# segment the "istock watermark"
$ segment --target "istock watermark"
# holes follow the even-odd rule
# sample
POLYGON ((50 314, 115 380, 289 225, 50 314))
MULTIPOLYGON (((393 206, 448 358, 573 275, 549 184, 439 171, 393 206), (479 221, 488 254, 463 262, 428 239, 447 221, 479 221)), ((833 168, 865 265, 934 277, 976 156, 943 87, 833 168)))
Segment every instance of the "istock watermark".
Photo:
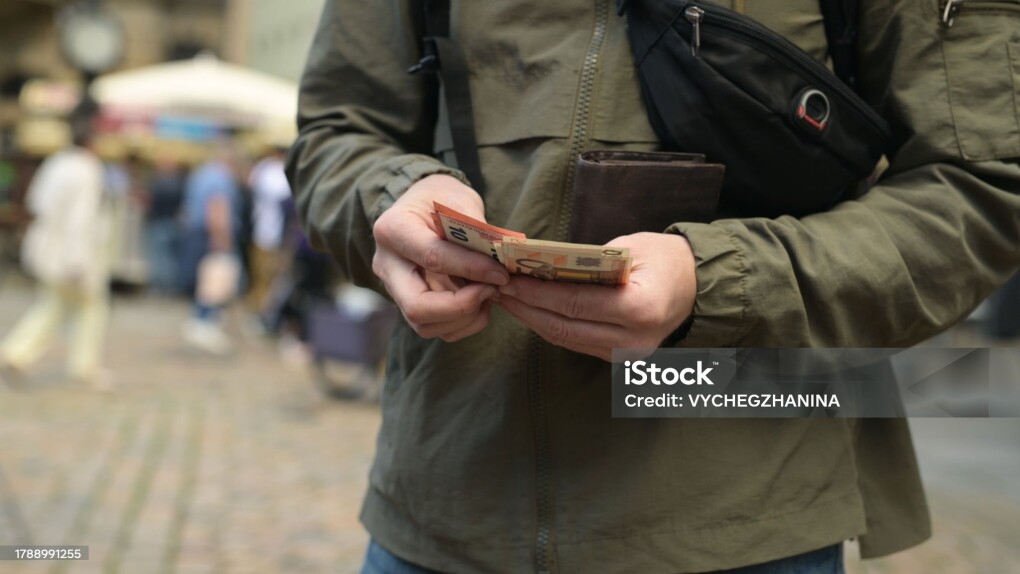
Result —
POLYGON ((688 349, 620 350, 614 353, 612 399, 613 417, 637 418, 779 417, 1020 417, 1020 349, 980 348, 919 348, 901 349, 688 349))
POLYGON ((678 383, 685 385, 711 385, 715 384, 707 377, 714 368, 704 368, 704 361, 697 361, 696 367, 691 367, 679 369, 671 368, 662 369, 655 364, 644 361, 624 361, 625 385, 642 385, 646 383, 654 385, 674 385, 678 383))

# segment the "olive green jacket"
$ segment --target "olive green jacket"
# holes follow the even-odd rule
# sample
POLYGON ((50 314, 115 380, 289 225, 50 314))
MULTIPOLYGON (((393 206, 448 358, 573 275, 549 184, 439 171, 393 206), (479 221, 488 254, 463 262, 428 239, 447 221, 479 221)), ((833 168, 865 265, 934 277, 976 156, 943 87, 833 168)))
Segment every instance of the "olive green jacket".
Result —
MULTIPOLYGON (((455 344, 421 339, 405 324, 392 337, 382 402, 383 420, 362 519, 372 536, 394 553, 430 568, 459 572, 700 572, 761 562, 858 537, 865 557, 901 550, 929 537, 929 520, 905 420, 612 420, 608 364, 546 344, 498 309, 485 332, 455 344)), ((808 218, 732 219, 706 224, 678 222, 667 231, 687 235, 697 257, 696 319, 684 346, 910 346, 961 320, 1020 263, 1020 2, 970 2, 950 29, 940 23, 940 0, 864 0, 860 25, 860 73, 865 96, 894 126, 897 148, 879 182, 863 197, 808 218)), ((493 2, 452 2, 452 36, 464 48, 471 76, 480 158, 489 188, 485 199, 487 221, 543 239, 566 239, 575 158, 583 150, 603 148, 649 150, 658 145, 643 108, 622 20, 607 0, 502 0, 493 2)), ((404 73, 418 59, 417 2, 328 0, 301 85, 300 134, 287 168, 313 244, 328 250, 355 282, 385 292, 371 271, 373 223, 414 181, 433 173, 460 174, 434 158, 452 160, 446 129, 435 129, 423 78, 404 73)), ((732 3, 823 61, 827 42, 817 0, 746 0, 732 3)))

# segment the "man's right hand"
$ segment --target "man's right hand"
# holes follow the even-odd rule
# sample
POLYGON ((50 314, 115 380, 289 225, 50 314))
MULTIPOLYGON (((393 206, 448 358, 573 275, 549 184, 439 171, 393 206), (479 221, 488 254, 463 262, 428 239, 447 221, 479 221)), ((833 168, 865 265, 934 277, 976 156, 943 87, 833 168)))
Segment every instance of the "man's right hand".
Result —
POLYGON ((508 270, 490 258, 446 241, 439 237, 432 223, 433 202, 437 201, 484 222, 484 205, 481 196, 455 178, 444 175, 430 175, 413 184, 376 222, 372 230, 377 244, 373 262, 373 271, 382 281, 412 328, 421 336, 427 338, 439 337, 448 342, 456 341, 480 332, 488 325, 491 305, 489 299, 499 293, 495 286, 507 285, 509 279, 508 270))

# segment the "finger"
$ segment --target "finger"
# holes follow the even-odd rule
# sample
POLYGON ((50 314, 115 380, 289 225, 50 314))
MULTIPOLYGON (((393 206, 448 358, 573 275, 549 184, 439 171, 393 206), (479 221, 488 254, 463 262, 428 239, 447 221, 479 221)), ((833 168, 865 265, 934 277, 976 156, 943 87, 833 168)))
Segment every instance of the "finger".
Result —
POLYGON ((461 329, 442 336, 443 341, 451 343, 470 337, 482 331, 488 326, 491 316, 490 312, 491 306, 491 302, 487 301, 483 305, 482 310, 476 318, 467 326, 461 329))
POLYGON ((470 326, 477 320, 481 310, 479 312, 456 320, 452 321, 422 325, 416 330, 421 337, 428 338, 444 337, 452 333, 460 331, 470 326))
POLYGON ((467 284, 464 280, 446 275, 437 274, 425 271, 424 274, 426 283, 432 291, 455 291, 467 284))
POLYGON ((514 276, 508 285, 500 287, 500 294, 510 296, 530 306, 554 312, 567 318, 596 321, 621 325, 630 325, 641 312, 633 302, 633 289, 628 285, 617 288, 599 285, 586 285, 550 282, 522 276, 514 276))
POLYGON ((454 321, 474 315, 483 301, 498 293, 493 286, 477 283, 470 284, 455 291, 435 291, 431 290, 417 268, 410 262, 395 256, 383 258, 381 265, 384 269, 385 285, 407 320, 414 325, 424 325, 454 321))
MULTIPOLYGON (((612 352, 612 348, 603 347, 573 343, 562 345, 562 347, 571 351, 596 357, 607 361, 611 361, 612 352)), ((510 314, 527 327, 529 327, 522 319, 508 310, 510 314)))
POLYGON ((629 339, 628 331, 621 326, 585 320, 571 319, 548 310, 526 304, 512 297, 502 295, 498 304, 524 324, 546 340, 555 345, 572 349, 576 347, 581 348, 598 347, 603 348, 624 347, 629 339))
POLYGON ((444 274, 496 285, 505 285, 508 281, 509 275, 506 269, 492 258, 440 239, 433 230, 422 221, 414 220, 411 224, 396 218, 386 219, 381 218, 374 228, 374 232, 377 242, 392 249, 397 255, 413 262, 427 271, 438 274, 444 274))

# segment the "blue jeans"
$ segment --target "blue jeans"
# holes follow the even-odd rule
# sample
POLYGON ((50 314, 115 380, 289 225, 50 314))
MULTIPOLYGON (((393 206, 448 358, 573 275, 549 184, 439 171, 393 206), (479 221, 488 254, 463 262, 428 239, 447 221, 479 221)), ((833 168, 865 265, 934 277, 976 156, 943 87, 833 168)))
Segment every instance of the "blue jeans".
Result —
MULTIPOLYGON (((844 574, 843 545, 838 544, 805 553, 765 563, 717 572, 719 574, 844 574)), ((441 574, 436 571, 421 567, 406 561, 385 549, 372 540, 369 545, 361 574, 441 574)))
POLYGON ((148 240, 150 269, 150 285, 156 291, 162 294, 173 294, 180 293, 183 289, 180 269, 181 249, 180 245, 181 235, 178 222, 173 219, 159 219, 148 222, 146 231, 148 240))

